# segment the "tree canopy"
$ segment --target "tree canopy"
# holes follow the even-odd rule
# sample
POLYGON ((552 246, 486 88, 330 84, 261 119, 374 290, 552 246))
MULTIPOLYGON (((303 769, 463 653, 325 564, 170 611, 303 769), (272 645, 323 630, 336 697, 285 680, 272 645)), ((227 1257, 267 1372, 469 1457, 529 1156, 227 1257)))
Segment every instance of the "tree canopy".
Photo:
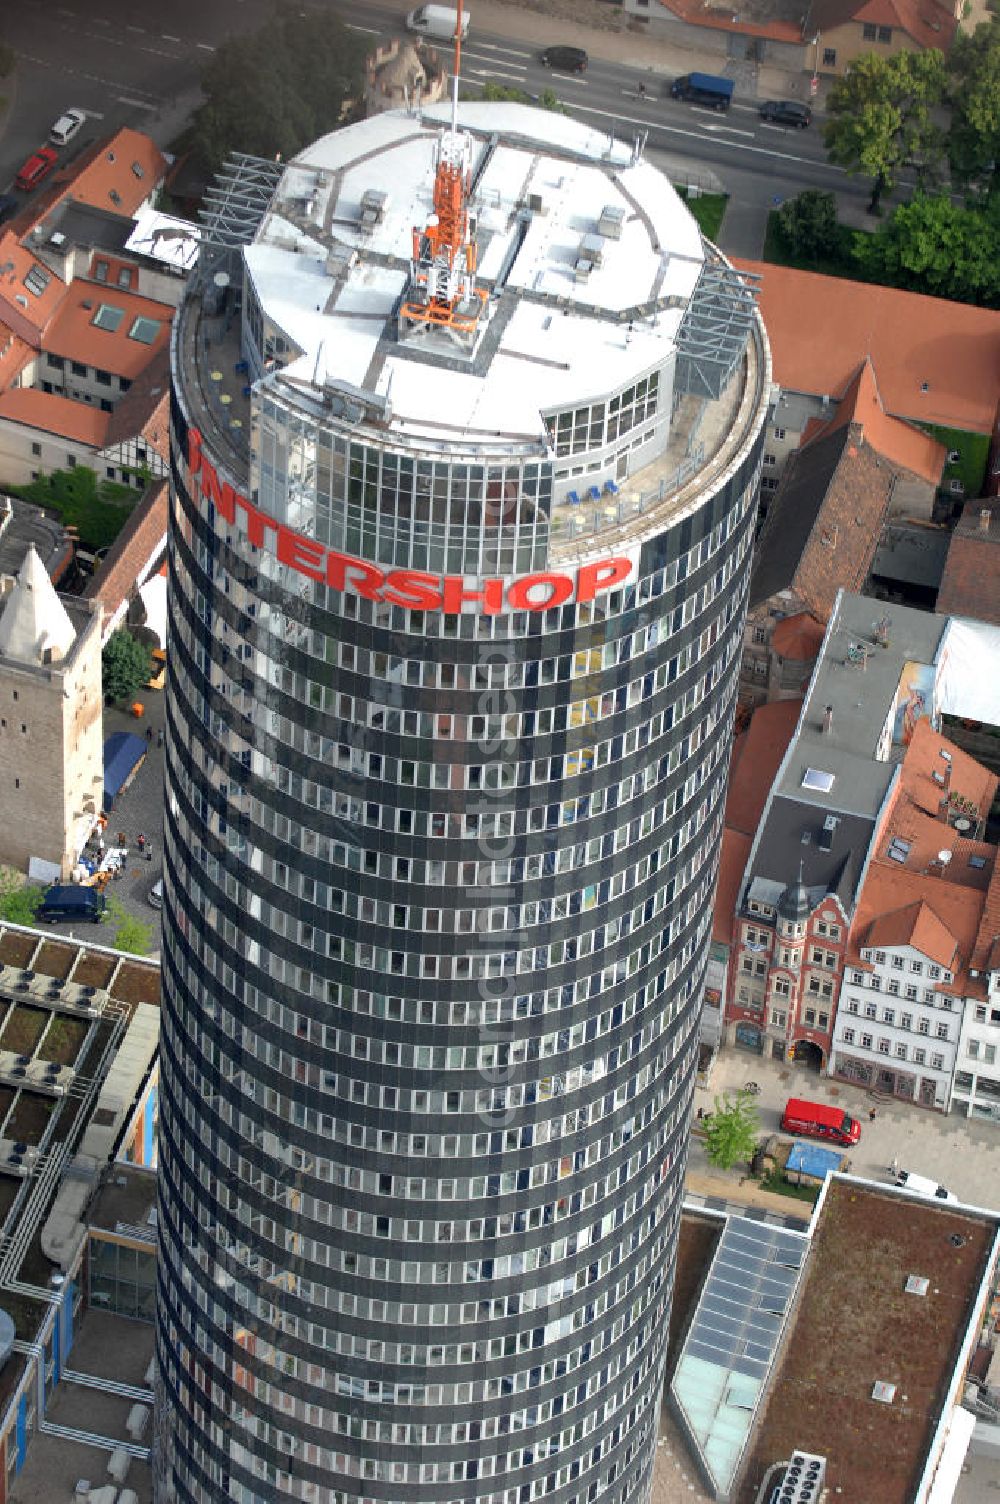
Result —
POLYGON ((855 236, 855 255, 859 268, 870 280, 936 296, 991 307, 1000 307, 1000 202, 990 201, 982 207, 956 205, 946 193, 932 196, 918 194, 909 202, 898 206, 876 235, 855 236))
POLYGON ((128 630, 122 628, 113 633, 103 651, 102 660, 102 679, 105 698, 110 701, 126 701, 131 699, 135 694, 152 676, 152 658, 150 649, 134 637, 128 630))
POLYGON ((136 955, 147 955, 151 949, 153 930, 152 925, 129 914, 117 898, 111 898, 108 903, 108 918, 117 925, 112 942, 114 949, 136 955))
POLYGON ((836 199, 833 193, 815 189, 807 189, 783 203, 778 212, 778 222, 781 233, 792 253, 801 259, 816 260, 836 252, 840 243, 840 231, 838 223, 836 199))
POLYGON ((921 52, 904 52, 884 58, 873 53, 861 55, 852 64, 849 72, 835 83, 827 100, 828 120, 823 133, 830 159, 852 174, 861 173, 871 177, 874 183, 868 212, 879 213, 882 194, 893 190, 901 167, 914 166, 921 181, 932 179, 944 154, 944 135, 931 113, 945 98, 946 75, 943 55, 934 49, 921 52))
POLYGON ((10 868, 0 866, 0 918, 10 923, 28 926, 34 925, 36 913, 43 896, 43 888, 33 885, 27 884, 22 874, 10 868))
POLYGON ((948 58, 950 81, 951 126, 948 135, 948 154, 953 180, 963 184, 980 183, 991 193, 1000 189, 1000 17, 995 16, 977 26, 972 34, 960 33, 956 36, 948 58))
POLYGON ((218 49, 201 76, 205 101, 194 114, 191 140, 204 168, 213 172, 232 149, 267 158, 292 156, 310 142, 340 125, 346 105, 361 96, 365 43, 326 10, 301 14, 282 5, 259 31, 231 38, 218 49))
POLYGON ((759 1120, 756 1107, 748 1092, 739 1092, 734 1097, 727 1094, 715 1100, 715 1110, 705 1123, 706 1152, 710 1163, 719 1169, 728 1170, 741 1160, 749 1161, 753 1156, 759 1131, 759 1120))

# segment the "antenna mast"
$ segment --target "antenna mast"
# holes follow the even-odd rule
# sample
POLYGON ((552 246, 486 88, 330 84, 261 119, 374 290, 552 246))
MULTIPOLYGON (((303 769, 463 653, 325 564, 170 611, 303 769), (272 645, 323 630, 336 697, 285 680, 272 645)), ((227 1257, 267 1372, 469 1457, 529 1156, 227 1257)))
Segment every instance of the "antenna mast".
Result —
POLYGON ((409 294, 400 311, 401 332, 410 334, 440 328, 463 344, 471 344, 486 305, 486 293, 475 284, 476 248, 470 229, 468 205, 471 183, 471 137, 457 128, 463 20, 463 0, 458 0, 455 32, 451 121, 450 128, 441 132, 438 143, 432 211, 424 228, 414 227, 409 294))

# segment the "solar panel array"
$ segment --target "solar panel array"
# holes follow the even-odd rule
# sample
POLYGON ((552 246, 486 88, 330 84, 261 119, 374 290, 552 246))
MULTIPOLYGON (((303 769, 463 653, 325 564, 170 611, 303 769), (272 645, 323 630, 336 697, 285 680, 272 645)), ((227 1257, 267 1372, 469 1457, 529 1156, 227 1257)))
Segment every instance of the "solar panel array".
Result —
POLYGON ((773 1356, 808 1247, 808 1236, 745 1218, 729 1216, 683 1349, 685 1354, 762 1381, 773 1356))

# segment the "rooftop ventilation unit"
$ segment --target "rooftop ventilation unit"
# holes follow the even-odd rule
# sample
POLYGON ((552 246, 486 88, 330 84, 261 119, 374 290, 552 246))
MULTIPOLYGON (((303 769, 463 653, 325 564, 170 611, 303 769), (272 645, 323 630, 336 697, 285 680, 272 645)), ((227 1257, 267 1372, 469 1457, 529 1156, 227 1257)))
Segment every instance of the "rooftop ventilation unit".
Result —
POLYGON ((58 250, 62 250, 67 244, 67 236, 62 232, 56 231, 50 236, 49 245, 58 250))
POLYGON ((328 274, 334 277, 346 276, 357 261, 357 253, 352 248, 339 244, 335 244, 328 250, 326 258, 326 270, 328 274))
POLYGON ((828 815, 819 834, 818 843, 819 849, 828 852, 832 851, 833 839, 836 830, 840 822, 837 816, 828 815))
POLYGON ((907 1276, 904 1288, 905 1292, 911 1294, 923 1297, 927 1295, 929 1284, 929 1278, 911 1274, 907 1276))
POLYGON ((532 214, 544 215, 547 211, 542 196, 537 193, 529 193, 527 197, 527 207, 532 214))
POLYGON ((606 239, 621 240, 625 219, 625 210, 623 206, 615 205, 607 205, 602 209, 598 225, 598 234, 606 239))
POLYGON ((382 190, 368 189, 363 192, 361 199, 361 229, 369 234, 381 223, 384 217, 388 202, 388 194, 382 190))
POLYGON ((603 262, 604 241, 603 236, 590 234, 583 237, 575 267, 575 276, 577 281, 587 280, 595 267, 599 267, 603 262))
POLYGON ((881 1380, 874 1383, 872 1394, 872 1399, 884 1404, 891 1405, 894 1399, 897 1385, 881 1380))
POLYGON ((795 1451, 792 1456, 785 1471, 784 1478, 776 1497, 781 1504, 818 1504, 824 1483, 826 1460, 825 1456, 795 1451))

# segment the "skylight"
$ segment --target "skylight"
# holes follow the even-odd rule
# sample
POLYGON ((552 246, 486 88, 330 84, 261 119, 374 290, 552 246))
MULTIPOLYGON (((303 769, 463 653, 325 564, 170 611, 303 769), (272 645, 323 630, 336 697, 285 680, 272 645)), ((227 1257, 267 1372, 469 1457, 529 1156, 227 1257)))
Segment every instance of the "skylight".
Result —
POLYGON ((92 325, 109 332, 115 332, 119 327, 124 316, 124 310, 119 306, 101 303, 92 321, 92 325))
POLYGON ((987 865, 985 856, 973 854, 968 859, 968 866, 974 869, 981 870, 987 865))
POLYGON ((160 322, 140 315, 135 320, 129 332, 129 338, 150 345, 154 342, 161 328, 160 322))
POLYGON ((835 775, 822 770, 808 767, 802 777, 801 786, 814 791, 828 793, 832 790, 835 780, 835 775))
POLYGON ((37 263, 32 265, 24 279, 24 284, 34 296, 41 297, 51 280, 51 275, 47 269, 37 263))

